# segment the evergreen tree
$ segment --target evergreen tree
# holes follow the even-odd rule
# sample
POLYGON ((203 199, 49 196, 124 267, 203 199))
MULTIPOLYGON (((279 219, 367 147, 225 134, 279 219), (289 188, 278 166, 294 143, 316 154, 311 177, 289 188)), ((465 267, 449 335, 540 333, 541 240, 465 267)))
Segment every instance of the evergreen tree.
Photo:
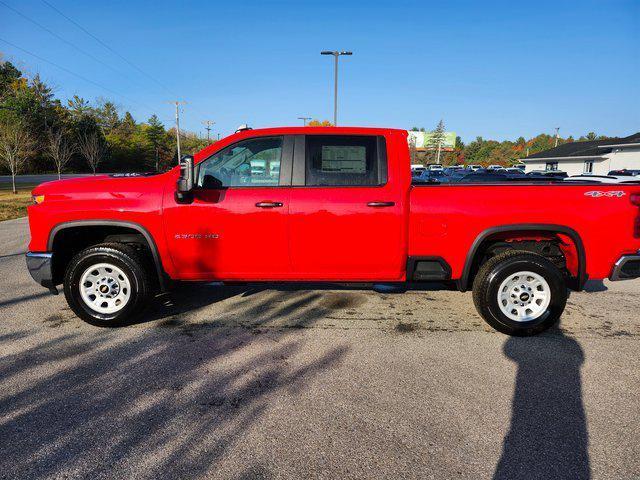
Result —
POLYGON ((435 162, 440 165, 441 150, 444 144, 446 138, 445 131, 445 126, 443 120, 440 120, 435 130, 432 131, 429 141, 430 148, 432 148, 434 152, 435 158, 435 162))

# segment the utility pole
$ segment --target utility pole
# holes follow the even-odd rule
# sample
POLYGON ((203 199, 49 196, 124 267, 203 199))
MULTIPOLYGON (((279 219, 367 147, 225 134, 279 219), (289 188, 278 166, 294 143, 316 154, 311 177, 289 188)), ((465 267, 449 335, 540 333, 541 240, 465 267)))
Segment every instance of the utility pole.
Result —
POLYGON ((345 55, 351 56, 353 53, 349 51, 322 51, 321 55, 334 55, 334 122, 334 126, 337 126, 337 113, 338 91, 338 60, 340 56, 345 55))
POLYGON ((175 105, 175 110, 176 130, 177 152, 177 159, 179 164, 181 159, 180 140, 179 112, 179 105, 184 105, 188 102, 182 101, 177 100, 168 102, 168 103, 175 105))
POLYGON ((555 141, 555 147, 559 146, 558 145, 559 137, 559 131, 560 127, 556 127, 555 130, 556 130, 555 141))
POLYGON ((297 117, 298 119, 303 121, 303 126, 306 126, 308 120, 311 120, 311 117, 297 117))
POLYGON ((210 140, 210 136, 211 126, 215 124, 215 122, 210 120, 206 120, 202 122, 205 126, 206 124, 205 128, 207 132, 207 142, 211 141, 210 140))

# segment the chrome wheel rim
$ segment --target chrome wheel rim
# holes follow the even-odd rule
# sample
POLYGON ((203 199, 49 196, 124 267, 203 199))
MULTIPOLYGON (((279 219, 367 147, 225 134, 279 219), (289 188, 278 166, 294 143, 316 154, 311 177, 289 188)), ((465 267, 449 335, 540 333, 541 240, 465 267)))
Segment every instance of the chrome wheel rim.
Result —
POLYGON ((100 263, 87 268, 82 274, 79 285, 80 295, 85 304, 91 309, 102 314, 113 314, 123 309, 128 303, 131 297, 131 285, 128 276, 119 268, 113 264, 105 263, 100 263))
POLYGON ((519 322, 526 322, 535 320, 545 313, 551 301, 551 291, 548 282, 540 275, 536 273, 528 271, 522 271, 511 275, 501 283, 497 296, 498 303, 502 313, 512 320, 519 322))

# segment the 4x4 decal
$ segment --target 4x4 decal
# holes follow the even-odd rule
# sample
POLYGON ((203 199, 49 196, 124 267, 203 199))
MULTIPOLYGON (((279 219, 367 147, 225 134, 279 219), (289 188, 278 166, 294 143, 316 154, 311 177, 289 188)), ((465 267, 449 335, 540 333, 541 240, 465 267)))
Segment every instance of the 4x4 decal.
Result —
POLYGON ((605 197, 615 197, 619 198, 626 195, 627 194, 623 191, 589 191, 584 193, 585 196, 589 196, 594 198, 605 197))

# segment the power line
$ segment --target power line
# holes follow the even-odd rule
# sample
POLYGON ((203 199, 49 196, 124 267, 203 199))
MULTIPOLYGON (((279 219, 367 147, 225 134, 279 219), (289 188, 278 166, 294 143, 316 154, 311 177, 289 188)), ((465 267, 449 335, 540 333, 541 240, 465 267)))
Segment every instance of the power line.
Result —
POLYGON ((66 15, 46 0, 40 0, 45 4, 78 28, 112 53, 117 56, 129 65, 164 89, 164 90, 173 95, 175 94, 167 87, 155 78, 143 70, 111 47, 77 22, 66 15))
POLYGON ((30 22, 47 32, 51 35, 88 57, 109 69, 119 74, 129 78, 126 74, 114 68, 93 55, 89 53, 77 46, 73 43, 67 40, 50 29, 12 7, 6 3, 4 1, 0 0, 0 4, 4 5, 4 6, 25 19, 30 22))
POLYGON ((65 72, 112 94, 120 97, 129 102, 143 107, 153 113, 155 113, 155 110, 149 106, 129 98, 122 94, 96 82, 72 71, 67 68, 50 61, 40 56, 18 46, 0 37, 0 41, 1 41, 16 49, 21 51, 39 60, 55 67, 65 72))
MULTIPOLYGON (((97 42, 110 52, 117 56, 129 65, 148 78, 173 96, 177 96, 174 92, 161 82, 129 60, 124 56, 110 46, 74 20, 65 14, 49 2, 46 0, 40 0, 46 5, 52 9, 64 18, 97 42)), ((195 111, 205 117, 205 114, 197 108, 194 108, 195 111)), ((3 4, 2 0, 0 0, 3 4)))

